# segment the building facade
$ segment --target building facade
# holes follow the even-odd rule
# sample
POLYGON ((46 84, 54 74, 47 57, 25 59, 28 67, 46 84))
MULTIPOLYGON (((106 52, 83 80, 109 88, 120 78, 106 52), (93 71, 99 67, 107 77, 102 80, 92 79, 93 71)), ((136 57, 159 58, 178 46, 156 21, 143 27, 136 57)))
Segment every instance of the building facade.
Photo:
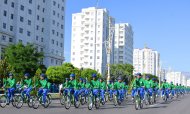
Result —
POLYGON ((115 24, 115 34, 114 51, 114 63, 117 64, 127 64, 125 63, 133 65, 133 33, 134 35, 131 25, 128 23, 118 23, 120 24, 115 24))
MULTIPOLYGON (((65 0, 0 0, 0 53, 3 53, 4 50, 7 45, 11 44, 15 44, 19 42, 21 42, 24 44, 31 43, 35 45, 38 51, 44 52, 45 58, 44 56, 43 62, 46 66, 59 65, 63 63, 64 59, 64 43, 65 11, 65 0)), ((3 57, 0 54, 1 58, 3 57)))
MULTIPOLYGON (((94 7, 89 7, 91 8, 86 8, 81 11, 80 13, 76 13, 72 15, 72 30, 71 51, 71 63, 75 66, 79 68, 90 68, 95 70, 102 74, 105 74, 107 67, 107 59, 106 46, 105 44, 109 37, 112 32, 112 35, 114 31, 111 31, 111 27, 114 27, 115 23, 115 22, 114 18, 110 17, 108 10, 104 9, 98 9, 94 7)), ((110 62, 113 63, 113 54, 111 54, 110 62)), ((113 38, 110 38, 113 40, 114 36, 113 38)), ((112 44, 114 43, 112 40, 112 44)))
POLYGON ((189 73, 181 72, 167 72, 166 77, 167 82, 170 82, 168 83, 173 82, 175 84, 179 83, 177 84, 183 84, 181 85, 187 86, 189 82, 188 81, 189 73))
POLYGON ((146 47, 143 49, 134 49, 133 55, 133 59, 134 73, 140 72, 141 73, 146 73, 154 75, 159 76, 160 70, 160 54, 156 51, 155 51, 152 49, 146 47))

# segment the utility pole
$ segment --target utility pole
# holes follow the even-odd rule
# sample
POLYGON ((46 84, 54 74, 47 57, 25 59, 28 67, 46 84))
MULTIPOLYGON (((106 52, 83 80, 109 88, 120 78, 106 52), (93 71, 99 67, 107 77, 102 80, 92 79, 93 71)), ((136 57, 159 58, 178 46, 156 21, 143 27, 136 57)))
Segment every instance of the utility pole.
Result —
POLYGON ((107 82, 108 84, 111 76, 110 75, 110 63, 111 59, 112 47, 112 42, 114 35, 114 30, 115 32, 114 28, 115 29, 112 25, 112 19, 113 18, 109 17, 109 34, 108 38, 106 42, 106 46, 107 58, 107 82))

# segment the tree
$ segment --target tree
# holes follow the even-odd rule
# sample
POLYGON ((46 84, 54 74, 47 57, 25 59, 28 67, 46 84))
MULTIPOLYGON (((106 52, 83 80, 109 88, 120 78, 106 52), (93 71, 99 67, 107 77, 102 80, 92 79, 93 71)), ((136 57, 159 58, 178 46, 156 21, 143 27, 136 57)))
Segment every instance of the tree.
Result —
POLYGON ((81 77, 86 79, 86 77, 89 81, 90 80, 93 73, 96 73, 98 77, 101 77, 101 75, 95 70, 89 68, 87 69, 83 69, 81 72, 81 77))
POLYGON ((30 44, 24 45, 21 43, 19 43, 15 45, 9 45, 5 50, 5 55, 4 55, 7 59, 7 61, 15 71, 15 72, 17 76, 17 78, 22 78, 18 76, 22 76, 25 72, 29 72, 32 76, 33 74, 34 76, 35 72, 40 65, 40 61, 41 61, 43 57, 43 53, 41 52, 37 52, 36 47, 35 49, 34 45, 30 44))
POLYGON ((79 69, 74 67, 71 63, 65 63, 60 66, 51 66, 47 69, 46 73, 48 78, 50 82, 54 83, 58 83, 58 84, 62 83, 65 79, 65 78, 69 78, 69 77, 71 73, 75 73, 76 74, 76 78, 78 78, 80 73, 79 69))
POLYGON ((10 65, 7 61, 6 58, 2 60, 0 60, 0 78, 2 78, 6 77, 9 72, 14 72, 14 71, 10 65))
POLYGON ((124 81, 125 80, 131 81, 133 76, 133 71, 134 69, 132 65, 128 64, 114 64, 112 65, 111 66, 111 76, 112 78, 116 78, 120 76, 123 77, 124 81))
POLYGON ((149 76, 150 79, 156 78, 154 79, 158 80, 158 76, 150 74, 143 74, 144 78, 146 78, 146 76, 149 76))

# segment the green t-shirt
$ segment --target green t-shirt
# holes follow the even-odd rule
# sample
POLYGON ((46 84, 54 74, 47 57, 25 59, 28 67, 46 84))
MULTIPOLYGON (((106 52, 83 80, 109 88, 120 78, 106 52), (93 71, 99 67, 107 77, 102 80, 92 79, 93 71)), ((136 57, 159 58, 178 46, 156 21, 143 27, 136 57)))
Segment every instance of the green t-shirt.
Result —
POLYGON ((25 85, 28 89, 30 87, 31 89, 32 85, 32 79, 30 78, 31 79, 26 79, 22 81, 21 87, 22 89, 25 85))

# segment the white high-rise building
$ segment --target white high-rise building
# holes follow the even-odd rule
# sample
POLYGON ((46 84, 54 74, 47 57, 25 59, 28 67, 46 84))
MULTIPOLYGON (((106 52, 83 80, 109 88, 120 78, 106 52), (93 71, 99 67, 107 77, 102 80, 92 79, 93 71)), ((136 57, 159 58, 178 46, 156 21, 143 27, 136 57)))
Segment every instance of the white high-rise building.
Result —
MULTIPOLYGON (((108 38, 110 34, 111 28, 109 27, 114 27, 115 23, 114 18, 110 17, 108 10, 104 9, 98 9, 94 7, 89 7, 91 8, 86 8, 81 11, 80 13, 76 13, 72 15, 72 31, 71 50, 71 63, 75 66, 79 68, 90 68, 96 70, 101 74, 105 74, 107 61, 106 47, 105 42, 108 38)), ((111 54, 111 63, 113 63, 113 54, 111 54)))
POLYGON ((125 64, 127 63, 133 65, 133 31, 131 25, 127 23, 118 23, 120 24, 115 24, 115 35, 114 52, 114 63, 117 64, 125 64))
POLYGON ((5 47, 10 44, 15 44, 19 42, 21 42, 24 44, 31 43, 35 45, 37 47, 38 51, 40 51, 44 52, 45 57, 43 61, 43 62, 47 67, 53 65, 59 65, 63 63, 64 59, 64 31, 65 23, 64 25, 65 19, 65 0, 0 0, 0 53, 2 53, 3 52, 5 47))
POLYGON ((146 73, 158 76, 159 75, 160 67, 159 69, 160 63, 160 54, 156 51, 155 51, 152 49, 146 47, 143 49, 134 49, 133 55, 133 59, 134 73, 140 72, 141 73, 146 73))
POLYGON ((170 82, 168 83, 173 82, 175 85, 176 83, 181 84, 185 86, 189 85, 188 84, 188 81, 189 73, 183 72, 169 72, 166 74, 166 78, 167 82, 170 82))

